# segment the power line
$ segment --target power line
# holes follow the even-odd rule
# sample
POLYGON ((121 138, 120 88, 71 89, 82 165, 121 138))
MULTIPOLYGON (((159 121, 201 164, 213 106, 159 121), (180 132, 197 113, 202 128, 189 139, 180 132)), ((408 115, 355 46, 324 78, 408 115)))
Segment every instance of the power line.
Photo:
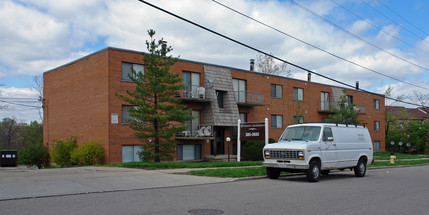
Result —
POLYGON ((37 108, 41 108, 41 106, 36 106, 24 104, 13 102, 2 100, 0 100, 0 102, 1 102, 14 105, 29 107, 37 108))
POLYGON ((424 31, 420 28, 415 25, 406 19, 398 13, 396 12, 385 4, 378 0, 376 1, 378 2, 390 11, 399 17, 410 25, 412 26, 421 32, 426 35, 429 35, 429 34, 424 31))
POLYGON ((423 41, 426 40, 413 32, 404 27, 403 27, 398 23, 393 20, 384 14, 380 11, 373 7, 369 4, 363 0, 361 0, 362 2, 370 8, 372 9, 384 17, 389 20, 396 25, 398 25, 399 28, 403 29, 413 35, 417 38, 423 40, 423 41))
POLYGON ((327 23, 335 27, 357 39, 368 44, 373 47, 394 57, 408 63, 424 70, 429 70, 428 68, 424 67, 410 61, 399 56, 380 47, 368 41, 349 31, 334 23, 318 14, 311 10, 307 8, 293 0, 288 0, 298 7, 327 23))
POLYGON ((350 10, 333 0, 330 1, 332 2, 343 9, 344 10, 352 14, 359 19, 360 19, 364 21, 370 25, 374 28, 393 38, 394 38, 399 41, 419 51, 424 53, 429 54, 429 52, 423 50, 409 43, 390 33, 386 31, 369 21, 350 10))
POLYGON ((372 72, 399 82, 400 82, 416 87, 424 89, 429 90, 429 88, 423 87, 415 84, 400 80, 400 79, 385 74, 369 68, 357 63, 340 56, 318 47, 298 38, 288 34, 278 29, 264 23, 258 20, 243 13, 225 5, 215 0, 211 0, 214 2, 222 6, 239 14, 256 22, 269 28, 294 39, 309 46, 319 50, 332 56, 347 62, 356 66, 372 72))

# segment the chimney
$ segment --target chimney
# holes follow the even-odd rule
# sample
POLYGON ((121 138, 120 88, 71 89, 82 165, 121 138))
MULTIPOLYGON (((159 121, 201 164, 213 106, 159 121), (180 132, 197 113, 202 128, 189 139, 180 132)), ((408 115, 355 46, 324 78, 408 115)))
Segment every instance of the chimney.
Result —
POLYGON ((254 59, 250 59, 250 71, 254 71, 254 62, 255 60, 254 59))
POLYGON ((307 81, 310 82, 311 82, 311 74, 312 73, 308 72, 307 77, 307 81))
POLYGON ((167 52, 167 41, 162 41, 161 55, 165 57, 167 52))
POLYGON ((356 81, 356 90, 359 90, 359 81, 356 81))

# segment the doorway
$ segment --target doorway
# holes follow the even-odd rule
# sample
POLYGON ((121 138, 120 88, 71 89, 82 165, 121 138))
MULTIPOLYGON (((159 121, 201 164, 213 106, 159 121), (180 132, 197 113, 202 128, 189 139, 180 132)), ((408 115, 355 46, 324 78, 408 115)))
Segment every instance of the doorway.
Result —
POLYGON ((215 139, 213 143, 212 141, 211 150, 211 155, 223 155, 224 153, 224 128, 222 127, 215 127, 215 139))

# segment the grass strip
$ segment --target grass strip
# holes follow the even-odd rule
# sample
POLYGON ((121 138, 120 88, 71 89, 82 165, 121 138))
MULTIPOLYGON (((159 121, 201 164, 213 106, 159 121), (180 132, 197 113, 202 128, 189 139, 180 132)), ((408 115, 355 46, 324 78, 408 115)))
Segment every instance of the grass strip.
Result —
POLYGON ((224 168, 216 169, 196 170, 188 172, 188 174, 200 176, 224 177, 239 178, 245 177, 262 176, 266 175, 266 172, 265 167, 248 167, 244 168, 224 168))
POLYGON ((241 162, 172 162, 164 163, 142 162, 134 162, 117 164, 109 165, 105 165, 108 166, 114 167, 137 168, 159 169, 162 168, 173 168, 171 169, 178 168, 202 168, 225 167, 232 167, 255 166, 260 166, 262 165, 262 161, 243 161, 241 162))

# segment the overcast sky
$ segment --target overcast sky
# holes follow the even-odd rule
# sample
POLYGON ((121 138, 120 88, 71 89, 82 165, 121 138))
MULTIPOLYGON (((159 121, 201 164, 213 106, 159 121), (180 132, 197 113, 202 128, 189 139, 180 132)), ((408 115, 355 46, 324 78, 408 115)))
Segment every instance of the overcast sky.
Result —
MULTIPOLYGON (((352 85, 358 80, 362 89, 382 94, 389 85, 393 88, 394 96, 403 94, 412 95, 414 91, 429 95, 429 71, 425 68, 429 68, 429 24, 429 0, 303 0, 287 1, 217 0, 220 2, 298 39, 374 71, 367 70, 339 59, 242 16, 210 0, 153 0, 149 2, 199 24, 261 50, 303 67, 352 85)), ((147 29, 155 29, 157 38, 163 37, 174 48, 172 55, 185 59, 245 69, 249 69, 249 59, 257 57, 257 53, 157 10, 136 0, 24 0, 1 0, 0 8, 0 106, 6 105, 7 109, 0 110, 0 119, 7 117, 14 117, 22 123, 40 119, 37 109, 30 106, 39 106, 37 93, 33 88, 33 76, 39 76, 49 70, 107 47, 114 47, 139 51, 146 51, 145 42, 148 38, 147 29)), ((292 78, 305 79, 307 73, 289 65, 292 78)), ((313 81, 331 84, 332 83, 313 76, 313 81)))

